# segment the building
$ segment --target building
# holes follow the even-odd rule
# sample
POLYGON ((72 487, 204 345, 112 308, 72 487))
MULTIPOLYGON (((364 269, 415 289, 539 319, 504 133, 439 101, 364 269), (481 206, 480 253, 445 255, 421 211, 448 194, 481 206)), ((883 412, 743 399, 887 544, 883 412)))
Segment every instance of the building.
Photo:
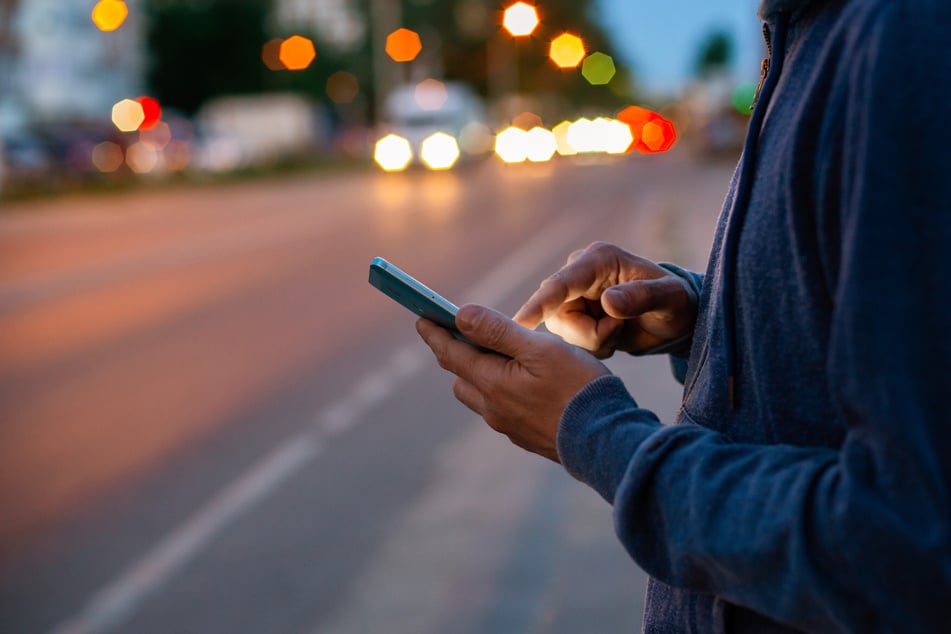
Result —
POLYGON ((139 0, 127 0, 129 15, 122 25, 113 32, 101 32, 91 20, 92 1, 87 0, 0 0, 0 126, 109 120, 112 105, 123 98, 139 96, 141 89, 144 54, 142 20, 139 0))

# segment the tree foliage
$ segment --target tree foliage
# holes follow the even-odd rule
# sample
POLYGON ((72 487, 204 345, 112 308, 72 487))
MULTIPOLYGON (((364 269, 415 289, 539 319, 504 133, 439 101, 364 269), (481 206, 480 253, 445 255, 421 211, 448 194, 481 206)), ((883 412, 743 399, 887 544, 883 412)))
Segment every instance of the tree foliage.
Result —
MULTIPOLYGON (((369 34, 357 49, 344 53, 326 45, 314 34, 293 32, 314 38, 318 56, 306 71, 269 71, 261 60, 261 47, 271 38, 292 35, 274 24, 272 9, 276 0, 145 0, 147 45, 149 57, 147 80, 153 94, 166 106, 192 113, 207 100, 222 95, 291 90, 327 102, 325 87, 328 76, 342 69, 357 75, 364 104, 373 101, 372 44, 369 34)), ((490 38, 507 37, 499 33, 503 5, 495 0, 389 0, 401 3, 402 25, 420 32, 427 57, 409 68, 393 66, 392 70, 410 78, 420 69, 425 67, 445 79, 467 81, 483 94, 488 94, 490 82, 487 49, 490 38)), ((555 94, 568 103, 597 105, 618 102, 617 90, 587 84, 578 70, 564 71, 554 66, 547 58, 550 39, 567 30, 583 37, 589 51, 599 50, 613 55, 610 42, 593 15, 595 0, 538 0, 542 22, 531 38, 508 43, 518 70, 519 90, 524 94, 555 94)), ((353 0, 353 8, 370 17, 371 0, 353 0)), ((627 79, 619 63, 619 74, 612 85, 623 85, 627 79)))

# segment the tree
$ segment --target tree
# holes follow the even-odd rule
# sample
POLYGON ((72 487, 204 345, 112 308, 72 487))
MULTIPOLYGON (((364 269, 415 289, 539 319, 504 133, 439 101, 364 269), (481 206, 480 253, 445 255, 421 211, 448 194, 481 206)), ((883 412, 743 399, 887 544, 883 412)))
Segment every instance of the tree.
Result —
POLYGON ((148 0, 145 5, 147 20, 146 41, 149 54, 146 78, 152 92, 166 106, 192 113, 208 99, 219 95, 256 93, 265 89, 267 70, 261 62, 261 46, 265 39, 265 28, 270 10, 270 3, 262 0, 148 0))
POLYGON ((710 34, 700 47, 695 67, 697 77, 707 77, 727 69, 732 62, 733 54, 733 42, 730 33, 723 31, 717 31, 710 34))

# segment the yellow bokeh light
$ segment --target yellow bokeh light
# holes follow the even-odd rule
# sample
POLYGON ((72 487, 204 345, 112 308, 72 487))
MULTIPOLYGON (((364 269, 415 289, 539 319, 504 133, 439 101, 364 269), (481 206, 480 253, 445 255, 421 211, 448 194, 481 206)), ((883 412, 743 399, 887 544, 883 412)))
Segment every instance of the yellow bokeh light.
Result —
POLYGON ((451 168, 456 162, 460 155, 459 147, 454 137, 442 132, 437 132, 424 139, 420 148, 420 158, 427 167, 434 170, 443 170, 451 168))
POLYGON ((305 70, 317 56, 313 42, 308 38, 298 35, 294 35, 283 41, 280 46, 279 57, 280 62, 289 70, 305 70))
POLYGON ((117 129, 123 132, 132 132, 138 129, 145 119, 145 113, 142 105, 137 101, 130 99, 124 99, 114 105, 112 109, 112 120, 117 129))
POLYGON ((535 7, 525 2, 516 2, 505 10, 503 16, 503 25, 510 34, 517 37, 529 36, 535 29, 539 22, 537 12, 535 7))
POLYGON ((505 163, 513 163, 522 162, 528 159, 528 134, 526 131, 516 127, 509 127, 496 135, 495 148, 496 153, 505 163))
POLYGON ((374 151, 374 159, 383 170, 390 172, 404 170, 409 164, 413 157, 412 149, 408 140, 395 134, 390 134, 377 141, 374 151))
POLYGON ((448 99, 448 93, 445 84, 437 80, 429 78, 422 81, 416 86, 414 94, 414 100, 421 109, 429 111, 435 111, 441 109, 448 99))
POLYGON ((114 31, 120 27, 128 16, 128 8, 124 1, 118 0, 100 0, 94 7, 91 13, 91 18, 93 22, 101 31, 108 32, 114 31))
POLYGON ((556 142, 556 149, 559 154, 565 156, 569 156, 577 154, 577 150, 568 142, 568 135, 572 122, 568 121, 563 121, 552 129, 556 142))
POLYGON ((326 91, 329 97, 334 103, 341 104, 348 104, 353 102, 359 93, 359 85, 357 77, 351 73, 344 71, 338 71, 330 76, 326 83, 326 91))
POLYGON ((577 36, 569 33, 564 33, 557 37, 551 42, 549 55, 553 62, 561 68, 574 68, 578 66, 584 58, 586 53, 583 40, 577 36))
POLYGON ((422 48, 420 37, 416 32, 405 28, 400 28, 388 35, 386 41, 385 51, 395 62, 408 62, 414 60, 418 55, 422 48))

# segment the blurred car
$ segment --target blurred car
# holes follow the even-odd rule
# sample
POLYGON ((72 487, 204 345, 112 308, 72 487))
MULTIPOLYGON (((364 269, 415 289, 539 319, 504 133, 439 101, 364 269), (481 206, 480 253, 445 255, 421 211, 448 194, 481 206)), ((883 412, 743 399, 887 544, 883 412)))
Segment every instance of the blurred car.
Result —
POLYGON ((466 84, 458 82, 442 82, 427 80, 418 84, 399 86, 390 93, 384 102, 383 123, 378 133, 377 161, 386 169, 379 157, 379 143, 384 140, 403 139, 408 145, 411 153, 407 164, 423 164, 433 169, 446 169, 459 160, 481 155, 492 149, 492 133, 486 124, 486 112, 481 98, 466 84), (426 144, 432 145, 429 155, 436 155, 434 160, 427 156, 426 144))

